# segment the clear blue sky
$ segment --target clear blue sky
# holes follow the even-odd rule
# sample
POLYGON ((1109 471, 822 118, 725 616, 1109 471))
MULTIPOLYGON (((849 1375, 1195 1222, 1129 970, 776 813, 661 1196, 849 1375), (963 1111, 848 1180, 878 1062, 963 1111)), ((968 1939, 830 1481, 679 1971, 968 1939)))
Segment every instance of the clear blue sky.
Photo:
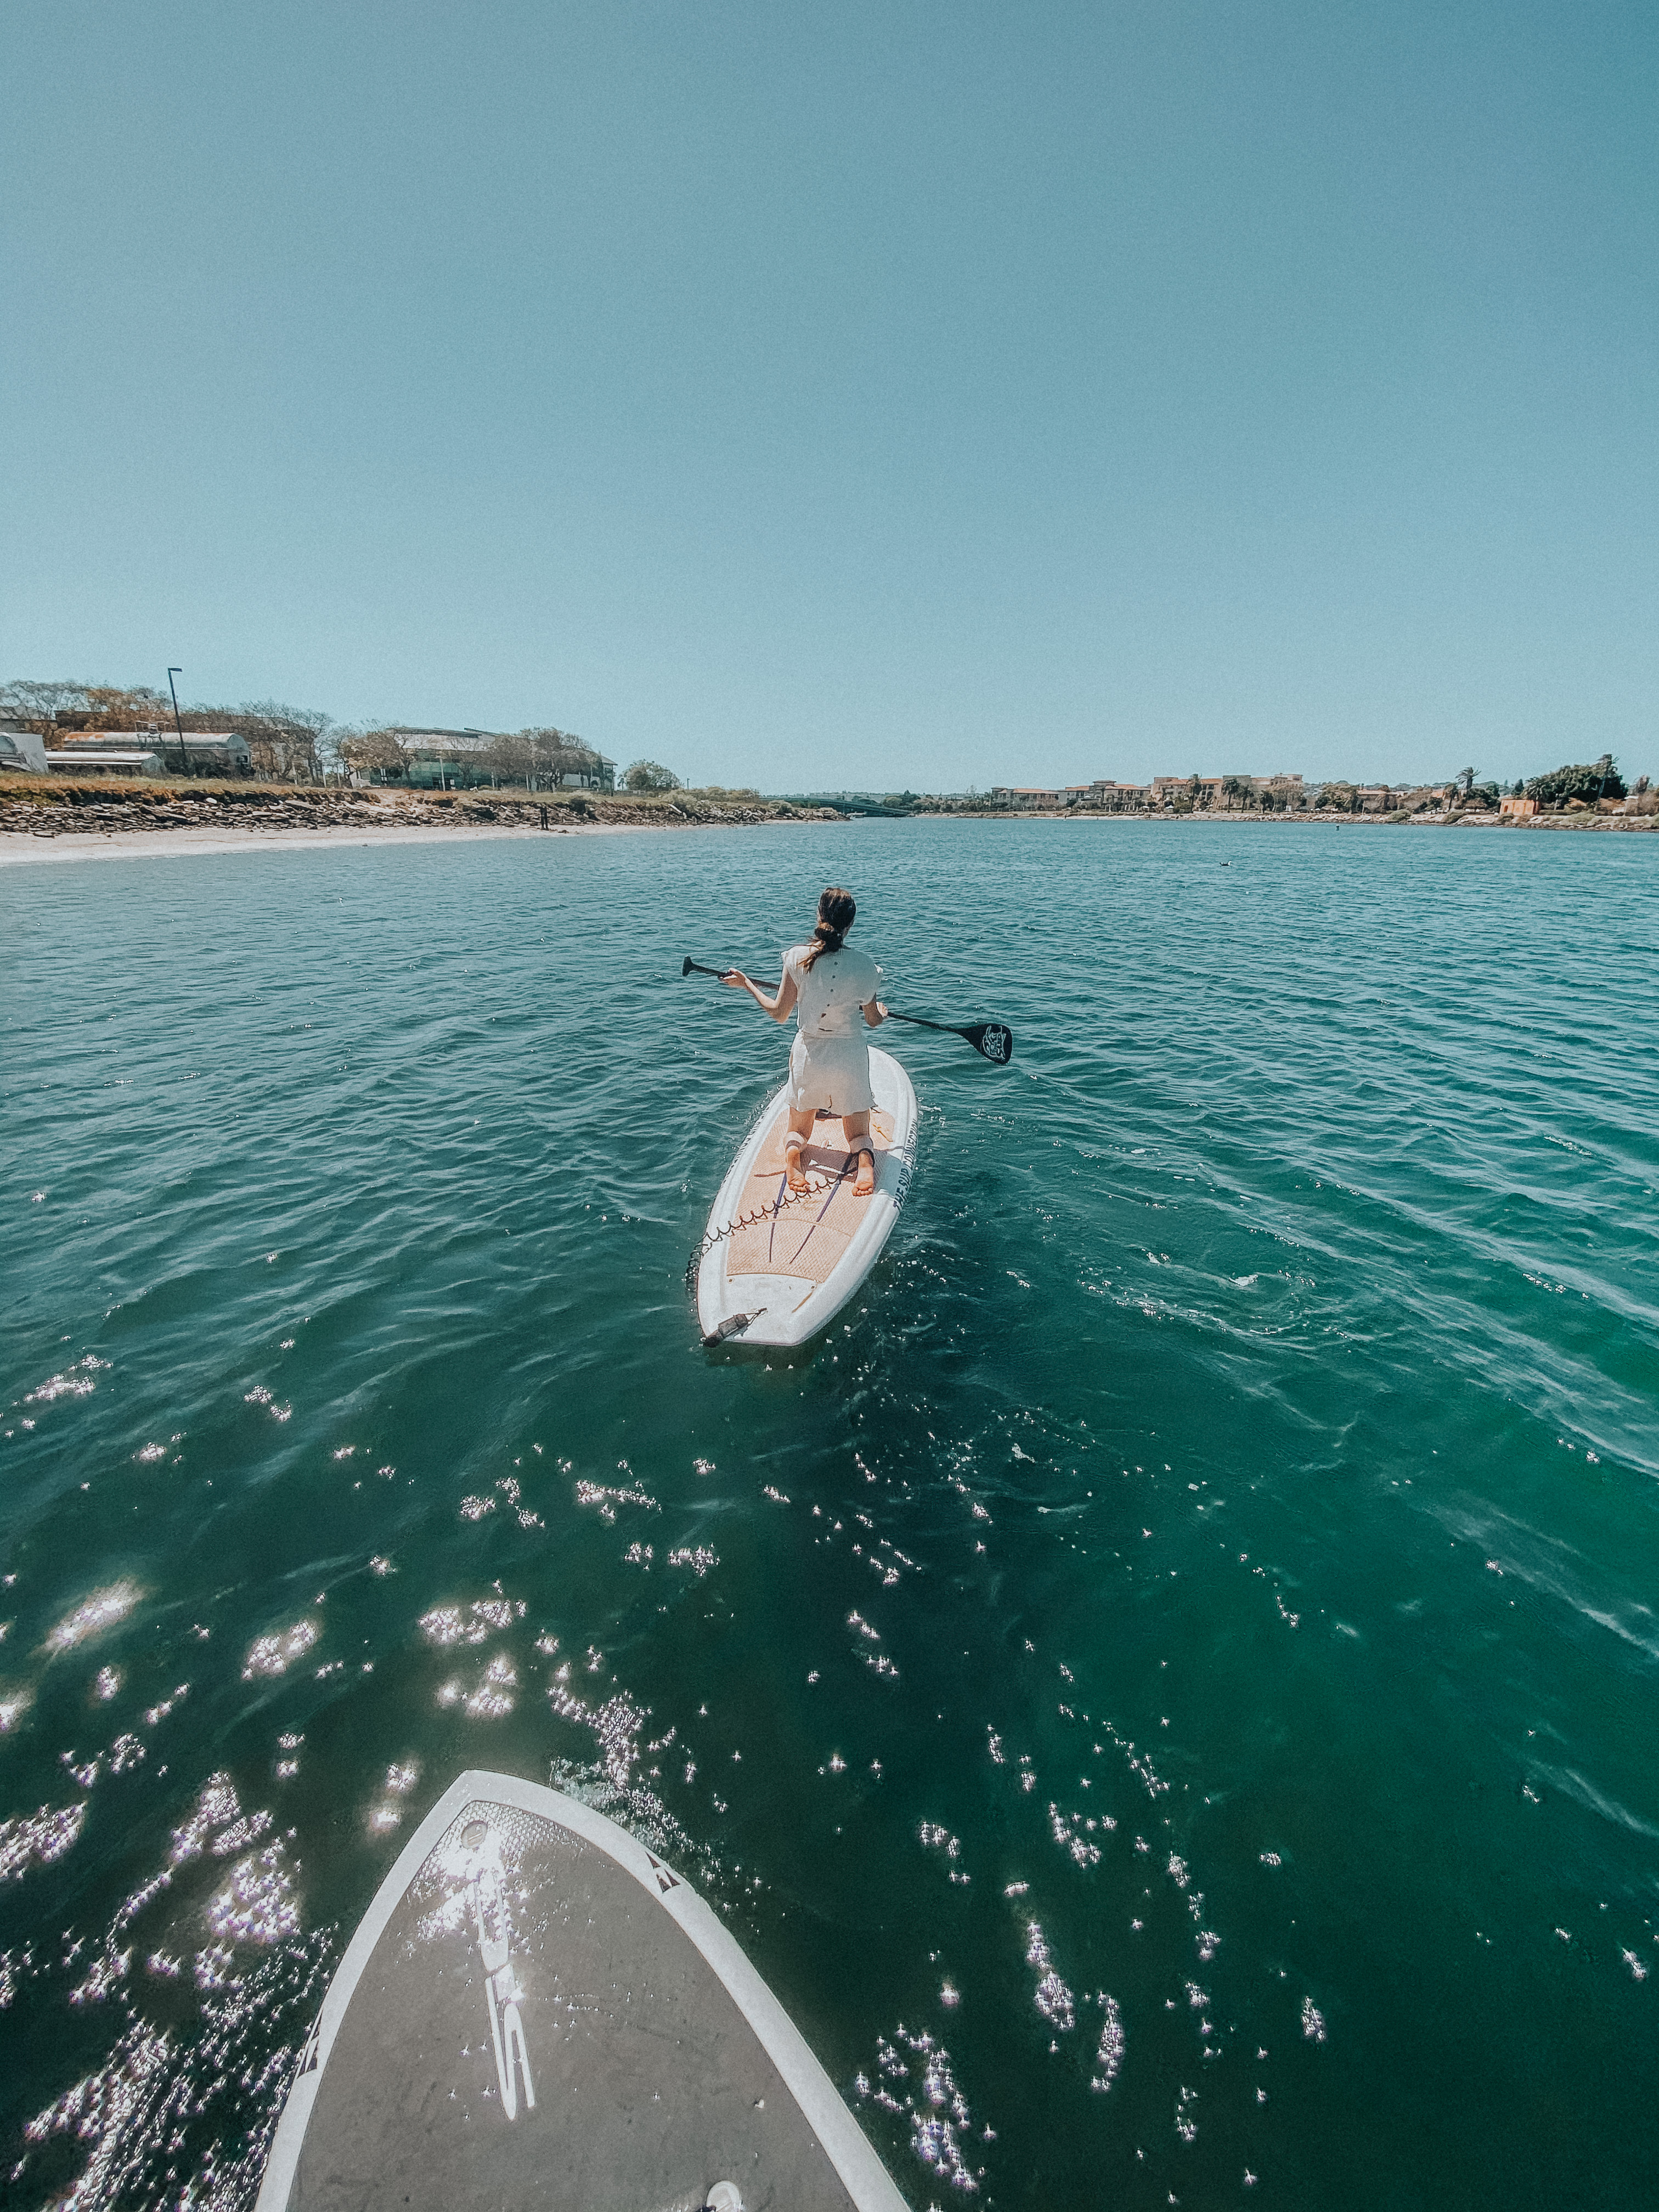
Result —
POLYGON ((699 781, 930 788, 1245 768, 1407 777, 1472 764, 1506 778, 1613 747, 1628 770, 1659 771, 1659 8, 1639 4, 869 5, 246 4, 12 0, 4 35, 0 674, 160 683, 178 661, 192 699, 279 697, 354 718, 574 728, 623 761, 647 754, 699 781))

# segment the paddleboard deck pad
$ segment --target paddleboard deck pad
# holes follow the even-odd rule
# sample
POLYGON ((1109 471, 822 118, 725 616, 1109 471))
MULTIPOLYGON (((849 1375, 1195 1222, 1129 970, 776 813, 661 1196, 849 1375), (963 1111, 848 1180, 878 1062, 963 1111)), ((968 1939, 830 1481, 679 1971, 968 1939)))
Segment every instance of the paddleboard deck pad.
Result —
POLYGON ((869 1141, 877 1169, 874 1191, 863 1198, 855 1190, 855 1159, 839 1116, 820 1114, 802 1157, 809 1188, 802 1194, 788 1191, 784 1144, 788 1127, 787 1085, 769 1099, 720 1186, 702 1243, 688 1269, 705 1341, 787 1346, 802 1344, 827 1325, 861 1285, 884 1246, 904 1202, 915 1160, 917 1115, 914 1090, 900 1062, 873 1047, 870 1052, 871 1085, 875 1101, 869 1141))
POLYGON ((256 2212, 905 2212, 902 2199, 805 2040, 690 1882, 615 1824, 568 1796, 505 1776, 463 1773, 423 1822, 379 1891, 331 1983, 278 2124, 256 2212))

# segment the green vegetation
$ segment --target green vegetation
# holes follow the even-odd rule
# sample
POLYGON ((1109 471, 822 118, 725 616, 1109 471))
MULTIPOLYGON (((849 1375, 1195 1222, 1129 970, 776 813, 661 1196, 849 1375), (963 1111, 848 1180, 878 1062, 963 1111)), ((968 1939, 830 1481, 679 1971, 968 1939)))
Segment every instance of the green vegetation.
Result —
POLYGON ((1540 807, 1560 809, 1575 801, 1592 806, 1603 798, 1620 802, 1626 797, 1626 787, 1610 754, 1605 754, 1595 764, 1565 764, 1544 775, 1529 780, 1524 786, 1525 795, 1536 800, 1540 807))

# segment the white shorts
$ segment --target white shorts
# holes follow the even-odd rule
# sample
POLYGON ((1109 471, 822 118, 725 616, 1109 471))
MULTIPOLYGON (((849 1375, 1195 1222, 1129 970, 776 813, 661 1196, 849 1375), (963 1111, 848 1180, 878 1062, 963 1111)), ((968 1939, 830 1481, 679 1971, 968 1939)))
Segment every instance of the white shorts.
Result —
POLYGON ((822 1109, 841 1115, 871 1111, 874 1103, 870 1081, 868 1045, 858 1036, 818 1038, 810 1043, 804 1034, 798 1033, 790 1054, 788 1101, 791 1109, 799 1112, 822 1109))

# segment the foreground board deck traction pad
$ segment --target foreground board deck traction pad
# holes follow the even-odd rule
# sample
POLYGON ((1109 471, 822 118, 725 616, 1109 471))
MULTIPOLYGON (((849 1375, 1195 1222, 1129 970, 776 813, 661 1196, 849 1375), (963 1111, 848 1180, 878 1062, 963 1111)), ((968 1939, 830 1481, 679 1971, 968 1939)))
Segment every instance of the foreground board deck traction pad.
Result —
POLYGON ((805 2040, 708 1906, 684 1878, 620 1827, 574 1799, 514 1778, 468 1771, 448 1790, 400 1856, 347 1950, 305 2049, 273 2144, 256 2212, 468 2212, 468 2208, 544 2208, 556 2212, 905 2212, 903 2200, 805 2040))
MULTIPOLYGON (((736 1208, 737 1216, 749 1224, 732 1233, 726 1264, 727 1279, 769 1273, 787 1274, 806 1283, 823 1284, 847 1250, 871 1200, 855 1193, 854 1157, 838 1116, 820 1114, 802 1156, 802 1167, 815 1188, 812 1197, 784 1211, 777 1206, 787 1184, 784 1139, 789 1124, 787 1106, 779 1109, 736 1208)), ((871 1136, 858 1140, 874 1155, 877 1188, 891 1143, 893 1116, 878 1109, 872 1115, 871 1136)))

